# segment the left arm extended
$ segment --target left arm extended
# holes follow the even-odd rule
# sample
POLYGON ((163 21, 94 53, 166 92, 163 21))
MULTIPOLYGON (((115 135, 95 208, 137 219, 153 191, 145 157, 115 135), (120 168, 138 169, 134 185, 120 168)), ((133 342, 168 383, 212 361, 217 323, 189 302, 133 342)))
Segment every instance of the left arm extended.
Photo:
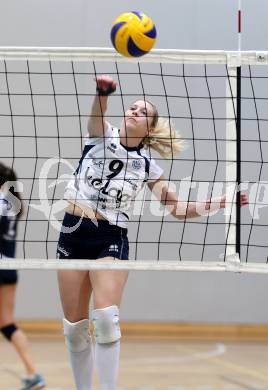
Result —
MULTIPOLYGON (((209 213, 226 207, 226 196, 224 195, 220 197, 210 199, 203 202, 189 202, 181 201, 178 197, 176 193, 170 189, 168 183, 162 175, 157 181, 148 183, 148 186, 150 189, 161 203, 162 204, 167 207, 170 212, 174 217, 178 219, 191 218, 196 218, 209 213)), ((243 206, 248 204, 247 196, 243 193, 240 197, 240 205, 243 206)))

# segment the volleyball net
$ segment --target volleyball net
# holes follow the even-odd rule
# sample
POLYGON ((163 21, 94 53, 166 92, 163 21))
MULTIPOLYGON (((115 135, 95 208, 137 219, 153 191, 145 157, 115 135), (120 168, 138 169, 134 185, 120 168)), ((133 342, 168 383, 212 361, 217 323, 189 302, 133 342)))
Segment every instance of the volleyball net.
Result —
POLYGON ((24 206, 24 212, 18 226, 17 247, 17 259, 10 261, 1 259, 0 268, 63 268, 98 269, 102 268, 168 270, 182 269, 205 270, 235 270, 249 272, 268 272, 267 257, 268 249, 267 234, 268 200, 267 183, 268 173, 266 160, 268 140, 268 52, 244 52, 153 50, 150 54, 138 59, 125 59, 110 49, 64 48, 0 48, 0 161, 14 169, 18 177, 18 186, 24 206), (133 209, 133 216, 129 223, 130 261, 108 264, 92 261, 64 261, 56 259, 56 248, 66 203, 63 199, 64 188, 77 166, 83 150, 88 118, 96 87, 95 76, 108 73, 118 82, 118 89, 110 96, 106 117, 109 122, 118 127, 128 106, 136 100, 149 100, 157 106, 160 116, 172 121, 187 145, 180 155, 165 159, 150 150, 156 162, 164 169, 165 177, 183 202, 201 201, 227 194, 227 209, 193 219, 175 219, 166 208, 159 203, 146 186, 137 197, 133 209), (249 206, 240 209, 237 203, 239 190, 248 194, 249 206))

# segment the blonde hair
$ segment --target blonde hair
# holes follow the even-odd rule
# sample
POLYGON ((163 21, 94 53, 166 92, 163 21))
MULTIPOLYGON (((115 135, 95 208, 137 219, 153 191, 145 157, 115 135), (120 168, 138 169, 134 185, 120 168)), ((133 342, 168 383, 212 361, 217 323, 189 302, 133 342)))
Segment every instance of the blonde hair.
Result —
POLYGON ((152 106, 154 110, 154 114, 151 126, 153 129, 148 136, 144 137, 143 143, 146 149, 152 149, 159 153, 162 157, 167 158, 174 155, 179 154, 184 148, 185 144, 176 130, 171 120, 160 117, 158 117, 158 113, 156 108, 151 102, 147 102, 152 106))

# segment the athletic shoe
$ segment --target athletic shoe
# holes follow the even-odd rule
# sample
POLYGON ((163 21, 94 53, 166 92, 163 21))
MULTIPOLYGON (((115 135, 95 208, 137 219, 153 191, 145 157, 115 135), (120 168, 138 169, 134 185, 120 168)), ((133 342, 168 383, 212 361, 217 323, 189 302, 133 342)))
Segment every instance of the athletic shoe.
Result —
POLYGON ((38 373, 37 373, 32 376, 33 377, 26 378, 22 380, 23 385, 20 390, 36 390, 41 389, 45 387, 45 381, 42 375, 38 373))

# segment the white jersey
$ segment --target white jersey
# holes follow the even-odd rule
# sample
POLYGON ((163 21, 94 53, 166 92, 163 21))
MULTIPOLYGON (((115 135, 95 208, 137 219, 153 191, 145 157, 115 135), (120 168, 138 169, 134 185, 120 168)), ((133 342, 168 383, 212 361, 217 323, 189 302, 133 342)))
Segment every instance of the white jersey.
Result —
POLYGON ((119 130, 108 125, 105 137, 87 138, 82 156, 73 177, 67 185, 65 193, 65 199, 92 208, 102 215, 111 223, 125 228, 130 217, 134 200, 147 181, 156 181, 162 175, 163 171, 152 158, 147 155, 141 146, 135 147, 125 147, 120 143, 119 130))

